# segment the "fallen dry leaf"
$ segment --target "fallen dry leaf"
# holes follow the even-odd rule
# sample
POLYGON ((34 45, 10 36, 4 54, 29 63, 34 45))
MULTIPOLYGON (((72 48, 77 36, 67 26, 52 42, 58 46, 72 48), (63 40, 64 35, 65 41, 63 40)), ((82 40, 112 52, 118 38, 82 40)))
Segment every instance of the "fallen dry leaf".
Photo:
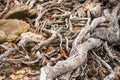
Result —
POLYGON ((46 39, 44 37, 40 37, 39 40, 41 42, 45 41, 46 39))
POLYGON ((119 78, 117 74, 115 74, 114 80, 119 80, 119 78))
POLYGON ((29 78, 33 78, 37 76, 29 74, 28 74, 27 77, 29 78))
POLYGON ((10 77, 14 80, 19 79, 27 75, 29 71, 29 69, 22 69, 20 70, 15 72, 15 74, 11 74, 10 77))
POLYGON ((14 65, 12 64, 11 63, 11 67, 13 70, 13 74, 16 74, 16 69, 14 65))
POLYGON ((90 8, 89 7, 93 5, 93 3, 88 3, 84 6, 83 7, 84 11, 86 11, 90 8))
POLYGON ((14 46, 14 43, 10 42, 6 44, 8 45, 6 46, 10 47, 14 46))
POLYGON ((19 70, 21 71, 16 72, 16 74, 12 74, 10 77, 15 80, 21 78, 25 76, 25 71, 23 70, 19 70))
POLYGON ((49 15, 45 16, 50 20, 53 20, 55 18, 53 16, 49 15))
POLYGON ((46 54, 49 52, 50 52, 55 49, 53 48, 55 47, 49 47, 49 48, 44 50, 43 52, 46 54))
POLYGON ((63 58, 67 58, 67 54, 65 50, 61 48, 60 49, 60 56, 63 58))
POLYGON ((74 32, 76 32, 80 30, 80 27, 79 26, 75 26, 73 29, 74 32))
POLYGON ((45 57, 42 62, 42 66, 45 66, 48 62, 48 61, 45 57))

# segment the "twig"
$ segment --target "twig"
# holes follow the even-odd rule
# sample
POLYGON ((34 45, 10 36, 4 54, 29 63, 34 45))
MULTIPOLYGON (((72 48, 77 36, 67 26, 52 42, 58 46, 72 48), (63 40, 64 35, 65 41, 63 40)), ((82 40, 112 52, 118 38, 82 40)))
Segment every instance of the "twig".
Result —
POLYGON ((50 31, 52 34, 52 36, 48 39, 40 43, 34 47, 33 46, 32 51, 36 51, 42 47, 43 46, 50 43, 57 37, 57 33, 62 29, 60 28, 56 31, 50 31))
POLYGON ((104 45, 104 47, 106 51, 107 52, 109 57, 114 60, 115 60, 120 63, 120 61, 118 57, 113 55, 112 54, 112 53, 107 44, 107 42, 105 42, 104 45))
POLYGON ((0 48, 5 49, 3 50, 8 50, 9 48, 10 47, 0 44, 0 48))
POLYGON ((56 18, 65 17, 63 18, 69 17, 71 13, 68 11, 64 12, 66 13, 60 15, 54 14, 53 17, 56 18))
POLYGON ((44 3, 39 6, 44 7, 46 7, 44 6, 49 5, 55 3, 55 1, 53 0, 54 1, 49 1, 44 3))
POLYGON ((9 0, 6 5, 4 9, 0 14, 0 16, 3 16, 3 14, 7 13, 10 7, 10 0, 9 0))
POLYGON ((59 33, 57 33, 57 35, 60 39, 60 48, 62 48, 62 41, 63 43, 62 35, 59 33))
POLYGON ((86 21, 90 18, 70 18, 71 21, 86 21))
POLYGON ((109 64, 108 64, 102 59, 98 56, 96 55, 94 51, 92 51, 95 57, 101 61, 103 65, 107 68, 110 73, 109 75, 104 78, 104 80, 114 80, 115 76, 115 73, 109 64))
POLYGON ((12 52, 16 52, 18 49, 16 45, 15 47, 13 47, 11 48, 1 55, 0 56, 0 63, 6 59, 12 52))
POLYGON ((36 0, 31 0, 29 3, 30 10, 32 7, 33 9, 34 4, 38 1, 36 0))
POLYGON ((24 61, 26 60, 19 58, 21 59, 9 59, 5 60, 7 61, 16 62, 14 61, 20 62, 27 65, 32 65, 40 61, 43 57, 43 55, 38 52, 38 54, 36 51, 36 54, 37 58, 35 60, 31 61, 24 61))
POLYGON ((40 62, 41 57, 39 57, 33 61, 25 61, 22 59, 8 59, 5 61, 15 62, 19 62, 30 66, 31 65, 32 65, 38 62, 39 60, 40 62))
POLYGON ((70 52, 69 45, 68 46, 69 41, 68 43, 68 39, 69 38, 65 37, 66 43, 66 51, 69 52, 70 52))

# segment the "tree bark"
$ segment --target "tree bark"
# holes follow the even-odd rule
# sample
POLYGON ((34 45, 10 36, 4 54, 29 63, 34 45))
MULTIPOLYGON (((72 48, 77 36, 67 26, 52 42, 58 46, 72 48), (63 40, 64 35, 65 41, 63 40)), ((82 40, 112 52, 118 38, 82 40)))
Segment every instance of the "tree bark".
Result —
POLYGON ((72 56, 67 59, 68 60, 63 61, 59 61, 55 66, 51 66, 47 65, 47 66, 41 68, 41 71, 40 80, 52 80, 56 77, 62 74, 75 69, 83 63, 87 57, 87 52, 94 48, 98 48, 102 43, 103 42, 99 39, 91 38, 90 37, 87 41, 79 45, 74 49, 74 53, 72 54, 76 54, 72 56))

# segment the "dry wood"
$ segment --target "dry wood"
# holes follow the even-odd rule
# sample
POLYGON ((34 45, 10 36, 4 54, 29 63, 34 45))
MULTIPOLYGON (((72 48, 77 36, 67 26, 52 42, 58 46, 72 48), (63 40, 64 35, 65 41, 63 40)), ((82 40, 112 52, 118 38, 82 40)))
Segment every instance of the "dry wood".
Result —
POLYGON ((72 54, 76 54, 70 57, 66 60, 64 61, 60 61, 54 66, 50 66, 48 65, 42 68, 41 67, 41 71, 40 80, 52 80, 56 77, 62 74, 77 68, 79 66, 84 62, 87 57, 87 52, 92 49, 94 48, 98 48, 102 43, 103 42, 99 39, 89 38, 91 39, 89 39, 85 42, 79 45, 74 49, 74 53, 72 54))
MULTIPOLYGON (((119 62, 120 64, 120 44, 118 44, 120 41, 120 4, 120 0, 0 0, 0 18, 5 18, 5 15, 9 13, 13 9, 13 14, 10 15, 16 18, 20 16, 25 14, 20 20, 25 22, 31 26, 24 32, 21 32, 25 30, 20 28, 21 29, 14 30, 16 26, 12 29, 9 29, 9 24, 7 28, 6 28, 1 25, 8 25, 1 19, 4 23, 0 23, 0 40, 9 39, 0 43, 0 80, 2 75, 9 76, 4 78, 6 80, 10 77, 10 79, 14 79, 20 75, 26 76, 18 79, 24 80, 28 77, 32 79, 34 75, 35 77, 40 77, 34 80, 102 80, 100 79, 107 80, 119 80, 119 73, 112 68, 120 67, 119 62), (27 74, 23 73, 17 74, 22 67, 31 68, 27 74), (21 10, 14 8, 15 4, 19 4, 20 7, 24 6, 28 7, 27 13, 22 7, 21 10), (39 72, 32 73, 30 72, 37 69, 39 72), (17 36, 16 41, 11 41, 17 36), (21 14, 22 9, 24 11, 21 14), (113 54, 112 50, 115 51, 113 54), (14 9, 16 13, 14 13, 14 9), (13 69, 11 70, 8 69, 13 69)), ((22 24, 17 27, 21 27, 21 25, 26 25, 22 24)), ((12 21, 14 18, 10 17, 12 21)))

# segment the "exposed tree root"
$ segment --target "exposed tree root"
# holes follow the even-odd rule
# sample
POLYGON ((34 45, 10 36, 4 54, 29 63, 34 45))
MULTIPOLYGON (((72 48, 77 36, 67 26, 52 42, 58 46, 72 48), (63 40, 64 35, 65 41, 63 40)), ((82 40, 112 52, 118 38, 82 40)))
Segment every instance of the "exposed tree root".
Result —
MULTIPOLYGON (((3 25, 2 29, 1 26, 5 23, 0 23, 0 40, 7 39, 6 37, 9 37, 9 35, 13 35, 13 39, 17 34, 18 39, 17 41, 7 42, 0 43, 0 65, 1 63, 0 69, 2 69, 0 72, 0 79, 2 74, 6 76, 9 75, 19 76, 15 74, 18 72, 21 67, 28 67, 32 69, 36 69, 41 73, 29 73, 35 75, 40 75, 38 80, 102 80, 100 79, 107 80, 119 80, 118 77, 120 77, 119 73, 114 70, 114 68, 119 67, 120 59, 120 45, 118 45, 120 37, 120 5, 119 0, 0 0, 0 19, 7 15, 5 14, 13 10, 13 14, 9 14, 13 16, 15 15, 15 19, 19 19, 18 17, 22 14, 24 15, 24 11, 21 7, 21 10, 18 9, 16 9, 15 5, 18 4, 23 7, 25 6, 29 8, 27 11, 25 10, 26 15, 19 20, 25 21, 30 24, 29 30, 24 33, 21 31, 24 29, 17 29, 15 32, 13 28, 10 33, 3 25), (15 70, 10 73, 2 72, 4 68, 6 69, 11 68, 15 69, 13 64, 20 67, 15 70), (119 53, 112 52, 114 50, 119 53), (40 71, 38 70, 40 67, 40 71), (116 46, 117 43, 117 48, 116 46)), ((25 75, 27 74, 20 73, 20 74, 25 75)), ((9 18, 12 19, 14 18, 9 18)), ((8 41, 10 40, 5 40, 8 41)), ((27 79, 22 79, 25 80, 27 79)))
POLYGON ((73 54, 76 54, 72 56, 71 57, 64 61, 60 61, 54 66, 50 66, 48 65, 42 68, 41 67, 41 71, 40 80, 52 80, 56 77, 62 74, 77 68, 79 66, 84 62, 87 57, 87 52, 92 49, 94 48, 98 48, 102 43, 103 42, 99 39, 91 38, 89 39, 85 42, 81 44, 76 47, 73 54))

